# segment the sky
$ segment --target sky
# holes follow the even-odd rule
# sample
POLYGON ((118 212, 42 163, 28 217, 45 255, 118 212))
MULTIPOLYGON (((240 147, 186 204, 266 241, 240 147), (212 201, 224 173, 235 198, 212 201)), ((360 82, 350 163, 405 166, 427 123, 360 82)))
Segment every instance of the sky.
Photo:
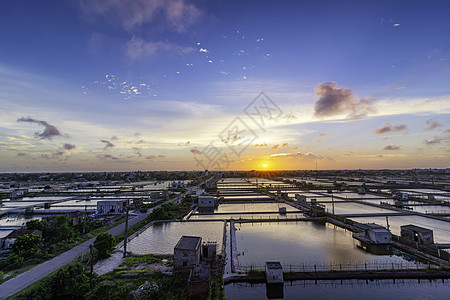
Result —
POLYGON ((334 1, 134 0, 68 0, 28 1, 2 1, 0 14, 0 172, 55 172, 161 170, 208 170, 372 169, 450 168, 450 163, 450 6, 450 1, 382 1, 334 1))

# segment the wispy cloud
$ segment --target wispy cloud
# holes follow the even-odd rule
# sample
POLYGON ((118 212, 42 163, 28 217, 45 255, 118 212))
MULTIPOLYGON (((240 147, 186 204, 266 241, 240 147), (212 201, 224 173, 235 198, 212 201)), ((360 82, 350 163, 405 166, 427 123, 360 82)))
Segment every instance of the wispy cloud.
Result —
POLYGON ((356 119, 365 117, 369 114, 373 114, 377 111, 374 105, 375 99, 369 98, 358 99, 354 93, 349 89, 340 87, 334 82, 325 82, 317 85, 315 88, 316 93, 314 94, 320 99, 315 102, 314 107, 315 111, 314 115, 321 118, 345 114, 347 114, 347 118, 352 118, 356 119))
POLYGON ((158 53, 158 52, 165 53, 169 52, 181 54, 186 54, 192 52, 194 49, 191 47, 184 47, 177 45, 165 42, 159 41, 156 42, 152 41, 147 41, 141 38, 135 37, 133 36, 126 44, 125 51, 128 58, 133 61, 142 58, 154 55, 158 53))
POLYGON ((294 158, 302 160, 310 161, 319 160, 325 160, 323 159, 334 161, 334 159, 328 156, 324 157, 310 152, 306 153, 296 152, 298 153, 282 153, 274 154, 270 155, 270 157, 275 158, 294 158))
POLYGON ((198 21, 202 15, 202 11, 190 1, 186 0, 110 0, 106 1, 100 0, 83 0, 79 2, 83 13, 93 21, 100 16, 108 20, 112 23, 119 22, 125 30, 132 31, 145 24, 153 24, 160 21, 167 29, 178 32, 183 32, 198 21))
POLYGON ((430 146, 432 145, 439 144, 442 142, 450 142, 450 129, 448 129, 444 131, 444 134, 439 136, 435 136, 431 139, 430 140, 426 139, 424 141, 425 144, 430 146))
POLYGON ((108 154, 99 154, 98 153, 97 158, 104 160, 110 160, 108 159, 115 160, 116 160, 120 159, 112 155, 108 154))
POLYGON ((390 123, 384 123, 382 127, 375 129, 374 133, 377 134, 382 134, 390 132, 397 132, 405 130, 407 127, 407 125, 403 124, 397 125, 393 125, 390 123))
POLYGON ((198 155, 202 154, 202 150, 201 152, 197 147, 195 147, 190 150, 192 154, 193 153, 194 155, 198 155))
POLYGON ((19 122, 25 122, 39 124, 39 125, 44 126, 45 130, 41 133, 37 132, 35 134, 36 137, 40 137, 42 139, 47 139, 51 140, 53 137, 57 136, 61 136, 61 134, 59 130, 54 126, 50 124, 45 121, 34 119, 29 117, 25 118, 26 117, 22 117, 17 120, 19 122))

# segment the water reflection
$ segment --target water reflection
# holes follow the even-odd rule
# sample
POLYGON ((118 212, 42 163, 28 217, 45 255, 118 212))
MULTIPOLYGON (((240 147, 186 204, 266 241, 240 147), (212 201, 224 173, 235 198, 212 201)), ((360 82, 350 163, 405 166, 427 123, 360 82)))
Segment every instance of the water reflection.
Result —
MULTIPOLYGON (((361 299, 368 300, 391 299, 448 299, 449 295, 450 282, 448 279, 442 280, 400 280, 375 280, 371 281, 363 280, 328 280, 318 281, 308 280, 285 282, 283 288, 283 299, 289 300, 300 299, 361 299)), ((225 285, 225 299, 230 300, 255 300, 268 299, 267 294, 266 284, 232 283, 225 285)))
POLYGON ((198 236, 202 237, 203 241, 215 241, 218 245, 218 249, 222 248, 224 222, 218 221, 214 222, 160 222, 154 224, 134 238, 129 242, 127 250, 137 254, 147 254, 151 253, 160 254, 173 254, 173 249, 176 244, 182 235, 194 236, 198 236))

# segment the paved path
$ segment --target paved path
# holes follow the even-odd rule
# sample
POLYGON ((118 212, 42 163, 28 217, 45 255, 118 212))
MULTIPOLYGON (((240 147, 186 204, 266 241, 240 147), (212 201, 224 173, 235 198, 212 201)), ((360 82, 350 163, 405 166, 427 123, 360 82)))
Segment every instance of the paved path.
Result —
MULTIPOLYGON (((26 272, 19 275, 7 281, 0 285, 0 299, 3 299, 16 293, 31 284, 45 276, 73 261, 84 253, 89 252, 89 245, 95 241, 95 237, 63 253, 58 256, 35 267, 26 272)), ((129 227, 139 222, 149 215, 153 210, 160 206, 160 204, 147 212, 139 215, 129 220, 129 227)), ((125 222, 107 231, 108 232, 115 236, 124 231, 125 227, 125 222)), ((177 202, 180 197, 185 195, 183 194, 175 198, 167 201, 170 202, 177 202)))

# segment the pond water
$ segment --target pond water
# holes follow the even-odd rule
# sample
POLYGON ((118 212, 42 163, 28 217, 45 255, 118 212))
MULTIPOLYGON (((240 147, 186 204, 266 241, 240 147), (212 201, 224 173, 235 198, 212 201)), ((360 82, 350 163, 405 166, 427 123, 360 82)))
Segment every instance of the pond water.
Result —
POLYGON ((218 251, 222 247, 224 224, 222 221, 212 222, 166 222, 156 223, 151 226, 134 238, 128 243, 127 250, 135 254, 147 254, 151 253, 158 254, 173 254, 173 250, 182 235, 193 236, 201 236, 203 241, 215 241, 218 245, 218 251))
MULTIPOLYGON (((335 210, 335 214, 339 215, 342 214, 351 214, 374 213, 395 213, 399 211, 397 211, 383 208, 380 208, 363 204, 357 203, 345 202, 341 203, 339 202, 335 202, 334 204, 335 210)), ((323 203, 321 204, 325 205, 327 210, 331 213, 333 204, 331 203, 323 203)))
MULTIPOLYGON (((319 300, 324 299, 344 300, 351 299, 377 300, 382 299, 430 299, 449 299, 450 281, 446 279, 444 280, 383 280, 367 281, 363 280, 323 281, 301 281, 285 282, 283 289, 283 299, 289 300, 304 299, 315 299, 319 300)), ((225 299, 230 300, 256 300, 267 299, 266 288, 266 284, 232 283, 225 285, 225 299)))
MULTIPOLYGON (((320 265, 339 264, 362 264, 367 263, 372 264, 399 263, 406 264, 411 263, 399 257, 387 254, 375 255, 360 249, 360 242, 352 238, 351 232, 328 223, 310 222, 298 221, 300 222, 242 223, 235 223, 237 249, 240 254, 239 259, 241 266, 247 266, 251 265, 262 266, 267 261, 280 261, 282 265, 293 265, 298 266, 304 264, 310 266, 316 264, 320 265)), ((378 253, 383 253, 384 247, 379 249, 378 253)))
POLYGON ((304 214, 299 211, 298 213, 278 214, 280 213, 266 214, 257 213, 253 214, 224 214, 219 215, 209 214, 211 215, 203 214, 193 214, 188 220, 194 219, 201 220, 228 220, 232 219, 236 220, 243 219, 251 219, 255 220, 260 219, 268 219, 279 220, 294 219, 305 218, 304 214))
POLYGON ((213 211, 216 213, 225 213, 248 212, 255 212, 253 213, 262 212, 278 212, 280 207, 286 207, 286 211, 299 211, 298 209, 289 205, 282 203, 277 203, 271 202, 273 203, 249 203, 227 204, 228 203, 221 204, 213 211))

